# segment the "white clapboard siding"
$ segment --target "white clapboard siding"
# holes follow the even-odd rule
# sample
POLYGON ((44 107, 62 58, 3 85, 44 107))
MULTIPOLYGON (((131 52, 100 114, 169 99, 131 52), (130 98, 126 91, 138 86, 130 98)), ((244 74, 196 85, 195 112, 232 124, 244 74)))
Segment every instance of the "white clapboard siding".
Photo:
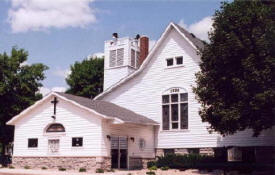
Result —
MULTIPOLYGON (((103 97, 103 100, 111 102, 131 110, 154 120, 161 124, 162 115, 161 100, 162 93, 166 90, 173 87, 181 87, 187 89, 188 95, 189 129, 186 131, 164 131, 158 130, 155 134, 156 136, 157 148, 179 148, 210 147, 236 145, 249 146, 275 145, 274 130, 265 132, 257 138, 251 138, 252 134, 250 131, 240 132, 236 135, 224 138, 217 134, 209 134, 207 131, 207 124, 202 122, 198 112, 201 105, 195 100, 195 96, 192 91, 192 86, 195 86, 195 73, 199 71, 199 57, 196 52, 176 30, 171 29, 162 44, 156 50, 152 58, 146 67, 142 72, 118 87, 108 94, 103 97), (166 67, 166 58, 176 57, 174 56, 183 56, 183 66, 179 67, 169 68, 166 67)), ((115 72, 112 76, 116 76, 115 72)))
POLYGON ((133 157, 154 158, 155 154, 154 135, 154 127, 152 126, 133 125, 131 124, 116 125, 105 122, 104 124, 103 122, 103 137, 102 149, 103 155, 108 156, 110 156, 110 149, 111 141, 106 137, 107 135, 114 136, 123 136, 128 138, 128 155, 133 157), (140 138, 145 140, 145 145, 144 149, 140 149, 139 146, 139 142, 140 138), (129 139, 132 137, 134 138, 134 142, 129 139))
POLYGON ((122 67, 111 68, 107 69, 104 70, 104 89, 106 89, 111 86, 111 85, 116 83, 121 79, 125 77, 134 71, 134 69, 130 67, 126 66, 122 66, 122 67))
POLYGON ((101 156, 101 143, 102 135, 101 118, 91 115, 91 113, 86 112, 73 105, 58 98, 59 102, 57 106, 56 122, 63 124, 66 130, 65 135, 55 136, 45 135, 44 131, 47 125, 53 121, 51 117, 53 114, 53 104, 50 103, 51 98, 41 105, 35 108, 19 121, 16 123, 14 141, 14 156, 49 156, 48 151, 48 138, 60 138, 60 152, 55 156, 101 156), (72 147, 72 137, 83 137, 83 147, 72 147), (28 148, 28 138, 38 138, 38 148, 28 148))

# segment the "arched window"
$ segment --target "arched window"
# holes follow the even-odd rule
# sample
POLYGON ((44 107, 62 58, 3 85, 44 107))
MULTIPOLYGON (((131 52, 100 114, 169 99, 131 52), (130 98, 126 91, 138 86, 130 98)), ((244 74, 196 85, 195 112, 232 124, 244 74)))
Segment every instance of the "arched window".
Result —
POLYGON ((165 130, 173 130, 188 129, 188 94, 186 90, 182 88, 171 88, 169 89, 163 93, 162 98, 162 129, 165 130))
POLYGON ((46 132, 65 132, 65 129, 63 125, 58 123, 54 123, 54 124, 49 125, 47 129, 46 128, 46 132))

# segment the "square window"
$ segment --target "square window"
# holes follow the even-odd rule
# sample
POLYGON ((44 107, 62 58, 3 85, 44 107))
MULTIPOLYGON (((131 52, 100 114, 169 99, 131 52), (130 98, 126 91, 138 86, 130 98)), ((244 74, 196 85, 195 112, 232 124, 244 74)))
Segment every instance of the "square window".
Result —
POLYGON ((179 65, 183 64, 183 57, 181 55, 180 57, 176 57, 176 64, 179 65))
POLYGON ((32 139, 28 139, 28 148, 34 148, 38 147, 38 139, 36 138, 30 138, 32 139))
POLYGON ((188 102, 188 94, 186 93, 182 93, 184 94, 180 94, 180 101, 183 102, 188 102))
POLYGON ((167 58, 167 66, 172 66, 173 64, 173 58, 169 58, 168 60, 167 58))
POLYGON ((178 123, 172 123, 172 129, 178 129, 178 123))
POLYGON ((162 98, 162 103, 169 103, 169 95, 163 95, 162 98))
POLYGON ((178 94, 172 94, 171 97, 171 101, 174 102, 178 102, 178 94))
POLYGON ((75 147, 82 147, 83 145, 83 138, 81 137, 75 137, 77 138, 72 138, 72 146, 75 147))

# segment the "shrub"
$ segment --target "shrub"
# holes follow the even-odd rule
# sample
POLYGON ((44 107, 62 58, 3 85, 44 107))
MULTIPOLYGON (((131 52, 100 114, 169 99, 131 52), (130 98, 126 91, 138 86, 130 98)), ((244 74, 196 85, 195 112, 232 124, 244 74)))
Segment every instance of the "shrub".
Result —
POLYGON ((148 161, 147 164, 147 168, 151 168, 152 166, 156 166, 156 161, 148 161))
POLYGON ((169 167, 167 166, 163 166, 165 167, 161 167, 161 170, 165 171, 169 169, 169 167))
POLYGON ((250 162, 228 162, 220 161, 220 158, 216 158, 212 156, 210 156, 195 154, 181 155, 171 154, 166 156, 158 157, 158 158, 156 162, 157 167, 162 169, 163 167, 167 167, 175 169, 178 169, 182 171, 189 169, 195 169, 211 171, 217 169, 223 170, 226 171, 238 171, 241 173, 249 173, 255 171, 259 171, 263 170, 272 172, 274 168, 275 167, 271 164, 252 163, 250 162))
POLYGON ((96 173, 104 173, 104 170, 100 168, 98 168, 97 170, 96 168, 96 173))
POLYGON ((60 166, 59 171, 66 171, 66 168, 61 167, 60 166))
POLYGON ((157 166, 153 166, 148 169, 150 170, 157 170, 157 166))
POLYGON ((24 169, 30 169, 30 166, 24 166, 24 169))
POLYGON ((15 167, 13 166, 9 166, 9 169, 15 169, 15 167))
POLYGON ((41 169, 44 170, 48 169, 47 168, 43 166, 41 169))
POLYGON ((86 172, 86 168, 81 168, 80 167, 79 172, 86 172))
POLYGON ((150 171, 145 173, 148 175, 156 175, 156 173, 152 171, 150 171))
POLYGON ((156 163, 157 167, 167 167, 177 169, 182 169, 187 168, 185 169, 194 168, 199 168, 197 167, 203 164, 207 164, 216 162, 215 158, 212 156, 208 156, 196 154, 179 155, 175 154, 168 154, 168 155, 160 157, 159 156, 156 163))
POLYGON ((132 175, 132 173, 128 173, 127 175, 132 175))

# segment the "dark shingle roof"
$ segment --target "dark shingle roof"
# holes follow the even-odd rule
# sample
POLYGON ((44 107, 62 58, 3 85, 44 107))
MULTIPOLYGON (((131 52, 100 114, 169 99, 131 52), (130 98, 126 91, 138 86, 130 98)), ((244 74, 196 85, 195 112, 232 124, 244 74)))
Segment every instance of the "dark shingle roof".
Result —
POLYGON ((119 106, 115 104, 109 102, 98 100, 92 100, 88 98, 73 95, 59 92, 54 92, 81 105, 91 109, 99 113, 109 117, 115 117, 125 122, 140 124, 147 124, 158 125, 158 123, 142 115, 136 113, 125 108, 119 106))
POLYGON ((189 32, 179 25, 175 23, 174 22, 175 27, 176 25, 180 31, 194 44, 199 50, 203 50, 204 48, 204 42, 196 37, 195 36, 195 35, 189 32))

